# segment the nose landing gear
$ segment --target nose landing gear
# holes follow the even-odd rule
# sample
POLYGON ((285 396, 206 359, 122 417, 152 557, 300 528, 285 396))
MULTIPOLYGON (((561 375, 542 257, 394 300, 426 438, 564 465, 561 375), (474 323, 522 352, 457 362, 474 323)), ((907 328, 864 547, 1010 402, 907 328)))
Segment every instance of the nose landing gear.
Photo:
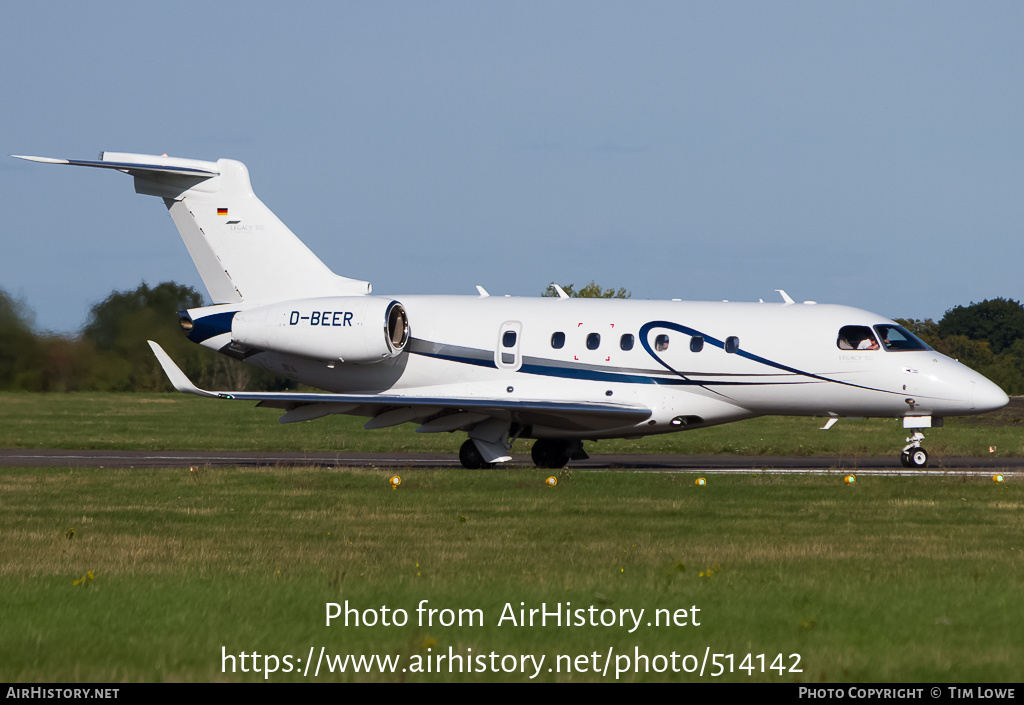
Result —
POLYGON ((921 446, 921 442, 924 438, 924 434, 919 431, 915 431, 912 436, 906 438, 907 444, 901 452, 900 459, 902 466, 908 468, 923 468, 927 467, 928 459, 928 454, 921 446))
MULTIPOLYGON (((927 452, 921 447, 924 436, 921 429, 928 428, 934 428, 943 426, 943 418, 923 415, 906 415, 902 419, 904 429, 912 430, 912 435, 906 439, 907 444, 901 452, 900 461, 904 468, 927 468, 929 457, 927 452)), ((909 398, 906 400, 912 411, 915 407, 914 400, 909 398)))

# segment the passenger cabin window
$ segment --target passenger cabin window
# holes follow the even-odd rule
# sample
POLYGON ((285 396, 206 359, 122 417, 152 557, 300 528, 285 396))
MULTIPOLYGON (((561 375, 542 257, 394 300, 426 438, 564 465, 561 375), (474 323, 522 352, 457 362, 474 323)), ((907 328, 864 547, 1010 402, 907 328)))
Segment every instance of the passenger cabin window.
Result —
POLYGON ((551 347, 555 349, 560 349, 564 346, 565 342, 565 332, 554 332, 551 337, 551 347))
POLYGON ((631 334, 623 334, 620 339, 620 348, 624 351, 628 351, 633 349, 634 345, 634 336, 631 334))
POLYGON ((499 327, 497 344, 494 353, 494 363, 499 370, 514 371, 519 370, 523 362, 520 354, 522 323, 518 321, 506 321, 499 327))
POLYGON ((596 333, 589 333, 586 340, 586 345, 588 350, 595 350, 599 348, 600 342, 600 334, 596 333))
POLYGON ((693 336, 690 341, 690 348, 691 352, 697 353, 701 352, 704 346, 704 338, 701 336, 693 336))
POLYGON ((735 354, 739 349, 739 338, 735 336, 731 336, 726 339, 724 348, 726 353, 735 354))
POLYGON ((882 347, 888 351, 909 351, 932 350, 928 345, 900 325, 882 324, 873 326, 881 341, 882 347))
MULTIPOLYGON (((517 332, 514 330, 506 330, 502 335, 502 346, 506 349, 511 349, 515 348, 517 339, 517 332)), ((501 363, 504 365, 514 365, 516 361, 516 355, 514 350, 511 352, 501 351, 501 363)))
POLYGON ((665 334, 659 334, 655 339, 655 347, 656 351, 664 351, 668 349, 669 345, 669 336, 665 334))
POLYGON ((841 328, 838 336, 837 343, 840 350, 879 350, 879 345, 875 337, 870 327, 852 325, 841 328))

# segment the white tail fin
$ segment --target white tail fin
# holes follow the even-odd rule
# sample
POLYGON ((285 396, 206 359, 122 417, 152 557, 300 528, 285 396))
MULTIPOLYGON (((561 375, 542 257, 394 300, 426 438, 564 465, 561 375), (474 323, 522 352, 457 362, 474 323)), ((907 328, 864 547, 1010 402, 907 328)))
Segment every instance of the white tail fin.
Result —
POLYGON ((137 193, 162 197, 214 303, 263 303, 309 297, 369 294, 369 283, 336 275, 299 240, 253 193, 247 168, 241 162, 225 159, 212 162, 151 155, 104 152, 98 161, 63 160, 37 157, 19 157, 40 162, 115 169, 134 176, 137 193))

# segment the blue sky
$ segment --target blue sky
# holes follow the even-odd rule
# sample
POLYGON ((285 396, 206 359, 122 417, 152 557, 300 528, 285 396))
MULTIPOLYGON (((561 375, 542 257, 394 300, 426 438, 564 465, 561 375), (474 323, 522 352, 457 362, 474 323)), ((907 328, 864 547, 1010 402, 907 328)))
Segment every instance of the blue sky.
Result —
MULTIPOLYGON (((494 294, 539 295, 550 282, 626 287, 637 298, 777 300, 774 289, 785 288, 794 298, 855 305, 888 316, 938 318, 952 306, 995 297, 1024 298, 1021 248, 1024 146, 1024 4, 1007 2, 600 2, 101 2, 12 3, 0 28, 0 137, 4 153, 92 159, 104 150, 245 161, 258 196, 337 273, 373 282, 375 293, 474 293, 478 283, 494 294)), ((131 179, 118 173, 32 164, 2 157, 0 169, 5 205, 0 287, 29 305, 41 330, 74 331, 84 324, 89 307, 114 290, 173 280, 204 289, 160 200, 134 195, 131 179)))

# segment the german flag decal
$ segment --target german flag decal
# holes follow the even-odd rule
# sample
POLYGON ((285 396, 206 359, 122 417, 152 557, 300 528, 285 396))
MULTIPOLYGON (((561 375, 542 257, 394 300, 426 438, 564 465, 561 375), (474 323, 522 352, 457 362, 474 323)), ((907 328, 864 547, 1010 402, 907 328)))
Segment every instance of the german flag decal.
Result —
POLYGON ((217 215, 220 216, 227 216, 228 214, 228 208, 224 207, 225 208, 217 208, 217 215))

